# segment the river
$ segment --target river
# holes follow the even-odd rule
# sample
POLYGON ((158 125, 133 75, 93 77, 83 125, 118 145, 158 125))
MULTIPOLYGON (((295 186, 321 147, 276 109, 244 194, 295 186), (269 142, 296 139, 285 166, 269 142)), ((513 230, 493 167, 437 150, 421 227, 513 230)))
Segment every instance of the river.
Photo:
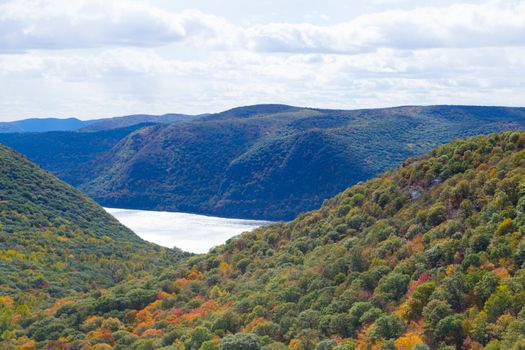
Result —
POLYGON ((249 220, 225 218, 192 214, 176 212, 170 212, 104 208, 124 225, 133 231, 144 240, 155 243, 162 246, 171 248, 176 247, 192 253, 207 253, 210 248, 222 244, 227 240, 243 232, 250 231, 258 227, 271 223, 267 221, 249 220))

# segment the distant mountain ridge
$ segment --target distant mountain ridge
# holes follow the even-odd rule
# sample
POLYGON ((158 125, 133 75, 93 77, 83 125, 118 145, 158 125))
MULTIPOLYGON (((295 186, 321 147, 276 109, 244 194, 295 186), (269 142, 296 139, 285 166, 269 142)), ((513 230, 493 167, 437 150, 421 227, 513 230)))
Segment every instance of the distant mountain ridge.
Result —
POLYGON ((79 129, 79 131, 86 132, 90 132, 97 131, 114 129, 132 126, 145 123, 150 123, 165 124, 190 121, 200 117, 196 115, 176 114, 153 115, 141 114, 133 115, 101 119, 87 125, 79 129))
POLYGON ((248 118, 267 115, 273 115, 281 113, 286 113, 302 111, 305 111, 309 108, 298 107, 280 104, 261 104, 257 105, 236 107, 222 112, 205 115, 200 118, 202 120, 214 120, 234 118, 248 118))
POLYGON ((357 182, 369 179, 400 164, 405 158, 419 155, 456 138, 509 130, 525 130, 525 108, 462 106, 410 106, 376 109, 348 110, 330 110, 270 104, 240 107, 219 113, 204 115, 189 121, 166 124, 151 124, 101 132, 82 133, 82 148, 75 157, 75 148, 81 138, 77 132, 64 132, 61 141, 47 132, 38 136, 34 134, 0 135, 0 141, 26 154, 41 165, 73 184, 103 205, 122 208, 179 211, 229 217, 275 220, 289 219, 304 211, 318 207, 326 199, 357 182), (56 154, 62 154, 63 162, 56 162, 56 154), (39 139, 38 147, 33 145, 39 139))
POLYGON ((169 114, 159 115, 138 114, 132 115, 90 120, 82 120, 75 118, 32 118, 9 122, 0 122, 0 133, 14 133, 37 132, 62 131, 74 131, 89 132, 107 130, 121 128, 146 123, 153 123, 164 124, 178 122, 189 121, 201 117, 201 115, 169 114))
POLYGON ((9 122, 0 122, 0 132, 5 133, 37 132, 58 131, 68 131, 80 129, 96 122, 95 120, 91 121, 85 121, 74 118, 67 118, 63 119, 59 118, 31 118, 22 120, 9 122))

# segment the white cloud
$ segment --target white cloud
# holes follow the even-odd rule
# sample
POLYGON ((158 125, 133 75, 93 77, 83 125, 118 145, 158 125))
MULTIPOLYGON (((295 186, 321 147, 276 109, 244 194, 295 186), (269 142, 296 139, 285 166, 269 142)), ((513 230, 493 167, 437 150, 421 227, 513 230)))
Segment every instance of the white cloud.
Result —
POLYGON ((13 0, 0 4, 0 51, 12 52, 36 49, 46 50, 119 46, 130 46, 151 47, 184 41, 192 37, 196 42, 203 41, 210 44, 216 44, 220 36, 220 44, 231 43, 234 39, 229 33, 235 28, 222 18, 192 10, 174 13, 147 4, 134 1, 116 0, 109 1, 99 0, 76 0, 72 1, 54 0, 13 0))
POLYGON ((118 115, 142 112, 153 113, 180 112, 197 113, 217 111, 238 105, 266 102, 277 102, 316 107, 348 108, 369 107, 420 103, 519 104, 525 92, 525 79, 520 72, 525 72, 525 61, 518 59, 525 54, 525 48, 487 48, 483 49, 435 49, 411 51, 384 49, 359 55, 312 54, 260 54, 249 51, 214 52, 199 60, 167 58, 150 49, 113 49, 86 55, 61 52, 0 55, 0 79, 8 89, 2 92, 0 110, 9 110, 21 115, 48 114, 87 117, 118 115), (29 113, 29 107, 36 108, 34 113, 29 113))
POLYGON ((457 4, 443 8, 425 7, 408 10, 388 11, 361 16, 351 21, 328 26, 319 26, 306 23, 300 24, 279 23, 258 25, 246 30, 255 50, 285 52, 331 52, 355 54, 383 48, 412 49, 445 48, 463 48, 505 46, 525 46, 525 1, 493 1, 488 3, 474 4, 457 4))
MULTIPOLYGON (((126 0, 105 1, 101 0, 77 0, 73 1, 55 0, 11 0, 0 5, 0 51, 8 52, 35 49, 66 49, 92 47, 129 46, 152 47, 180 42, 188 43, 195 47, 211 47, 217 49, 245 48, 265 52, 311 52, 355 54, 383 48, 413 49, 502 46, 525 46, 525 1, 502 0, 473 4, 457 4, 445 7, 419 7, 409 10, 393 10, 363 15, 349 21, 328 25, 316 25, 308 23, 268 23, 244 27, 237 26, 220 17, 193 10, 176 13, 141 2, 126 0)), ((322 18, 329 19, 324 13, 322 18)))

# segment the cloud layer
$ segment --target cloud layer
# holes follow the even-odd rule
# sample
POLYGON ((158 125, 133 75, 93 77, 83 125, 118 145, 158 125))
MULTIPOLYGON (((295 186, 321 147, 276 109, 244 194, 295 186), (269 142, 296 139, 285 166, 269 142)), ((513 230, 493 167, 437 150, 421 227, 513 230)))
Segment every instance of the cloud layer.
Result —
POLYGON ((173 13, 143 2, 118 0, 109 2, 100 0, 77 0, 73 1, 55 0, 12 0, 0 4, 0 50, 5 52, 36 49, 64 49, 121 46, 151 47, 183 42, 196 45, 204 44, 225 49, 240 48, 266 52, 302 52, 355 54, 383 48, 412 49, 492 47, 497 46, 523 46, 525 42, 525 2, 506 0, 474 4, 458 4, 442 8, 422 7, 411 10, 397 10, 363 15, 346 22, 323 26, 306 23, 270 23, 244 27, 237 26, 222 18, 195 10, 173 13))
POLYGON ((37 49, 45 50, 127 46, 152 47, 195 39, 200 39, 211 42, 218 36, 228 32, 230 24, 223 19, 196 11, 185 11, 181 13, 172 13, 140 2, 128 1, 77 0, 73 1, 53 0, 31 0, 25 1, 13 0, 0 4, 0 50, 8 52, 37 49))
POLYGON ((265 51, 306 52, 334 52, 351 54, 371 51, 380 48, 413 49, 448 48, 464 48, 506 46, 523 46, 525 42, 525 2, 493 2, 482 4, 461 4, 439 9, 429 7, 406 11, 390 11, 362 16, 354 20, 330 26, 316 26, 308 24, 278 24, 260 25, 246 30, 255 48, 265 51))
POLYGON ((525 51, 525 1, 517 0, 482 1, 439 6, 429 1, 423 8, 418 1, 403 1, 405 10, 385 10, 361 14, 333 24, 329 15, 322 14, 325 23, 268 21, 256 24, 244 24, 207 12, 205 8, 177 11, 156 5, 151 1, 117 0, 113 1, 89 0, 0 0, 0 82, 2 97, 0 101, 0 118, 8 119, 46 115, 92 117, 142 112, 210 112, 240 104, 267 102, 279 102, 300 105, 346 108, 426 103, 504 104, 523 105, 525 64, 522 58, 525 51))

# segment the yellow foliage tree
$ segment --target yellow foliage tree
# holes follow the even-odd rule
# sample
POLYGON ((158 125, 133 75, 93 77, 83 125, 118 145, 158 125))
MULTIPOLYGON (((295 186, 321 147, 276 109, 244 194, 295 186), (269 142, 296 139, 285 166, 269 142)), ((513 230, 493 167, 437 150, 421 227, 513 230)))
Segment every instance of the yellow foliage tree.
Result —
POLYGON ((399 350, 411 350, 418 344, 424 343, 423 342, 423 341, 419 335, 415 333, 411 332, 409 332, 399 338, 395 341, 396 349, 399 350))
POLYGON ((215 300, 222 296, 223 293, 220 288, 216 285, 215 286, 214 285, 210 291, 209 295, 210 299, 215 299, 215 300))
POLYGON ((21 350, 35 350, 37 349, 36 342, 33 340, 31 340, 19 345, 18 349, 21 350))
POLYGON ((218 268, 220 273, 221 273, 222 277, 228 277, 230 274, 232 270, 232 269, 231 265, 224 261, 220 263, 218 268))

